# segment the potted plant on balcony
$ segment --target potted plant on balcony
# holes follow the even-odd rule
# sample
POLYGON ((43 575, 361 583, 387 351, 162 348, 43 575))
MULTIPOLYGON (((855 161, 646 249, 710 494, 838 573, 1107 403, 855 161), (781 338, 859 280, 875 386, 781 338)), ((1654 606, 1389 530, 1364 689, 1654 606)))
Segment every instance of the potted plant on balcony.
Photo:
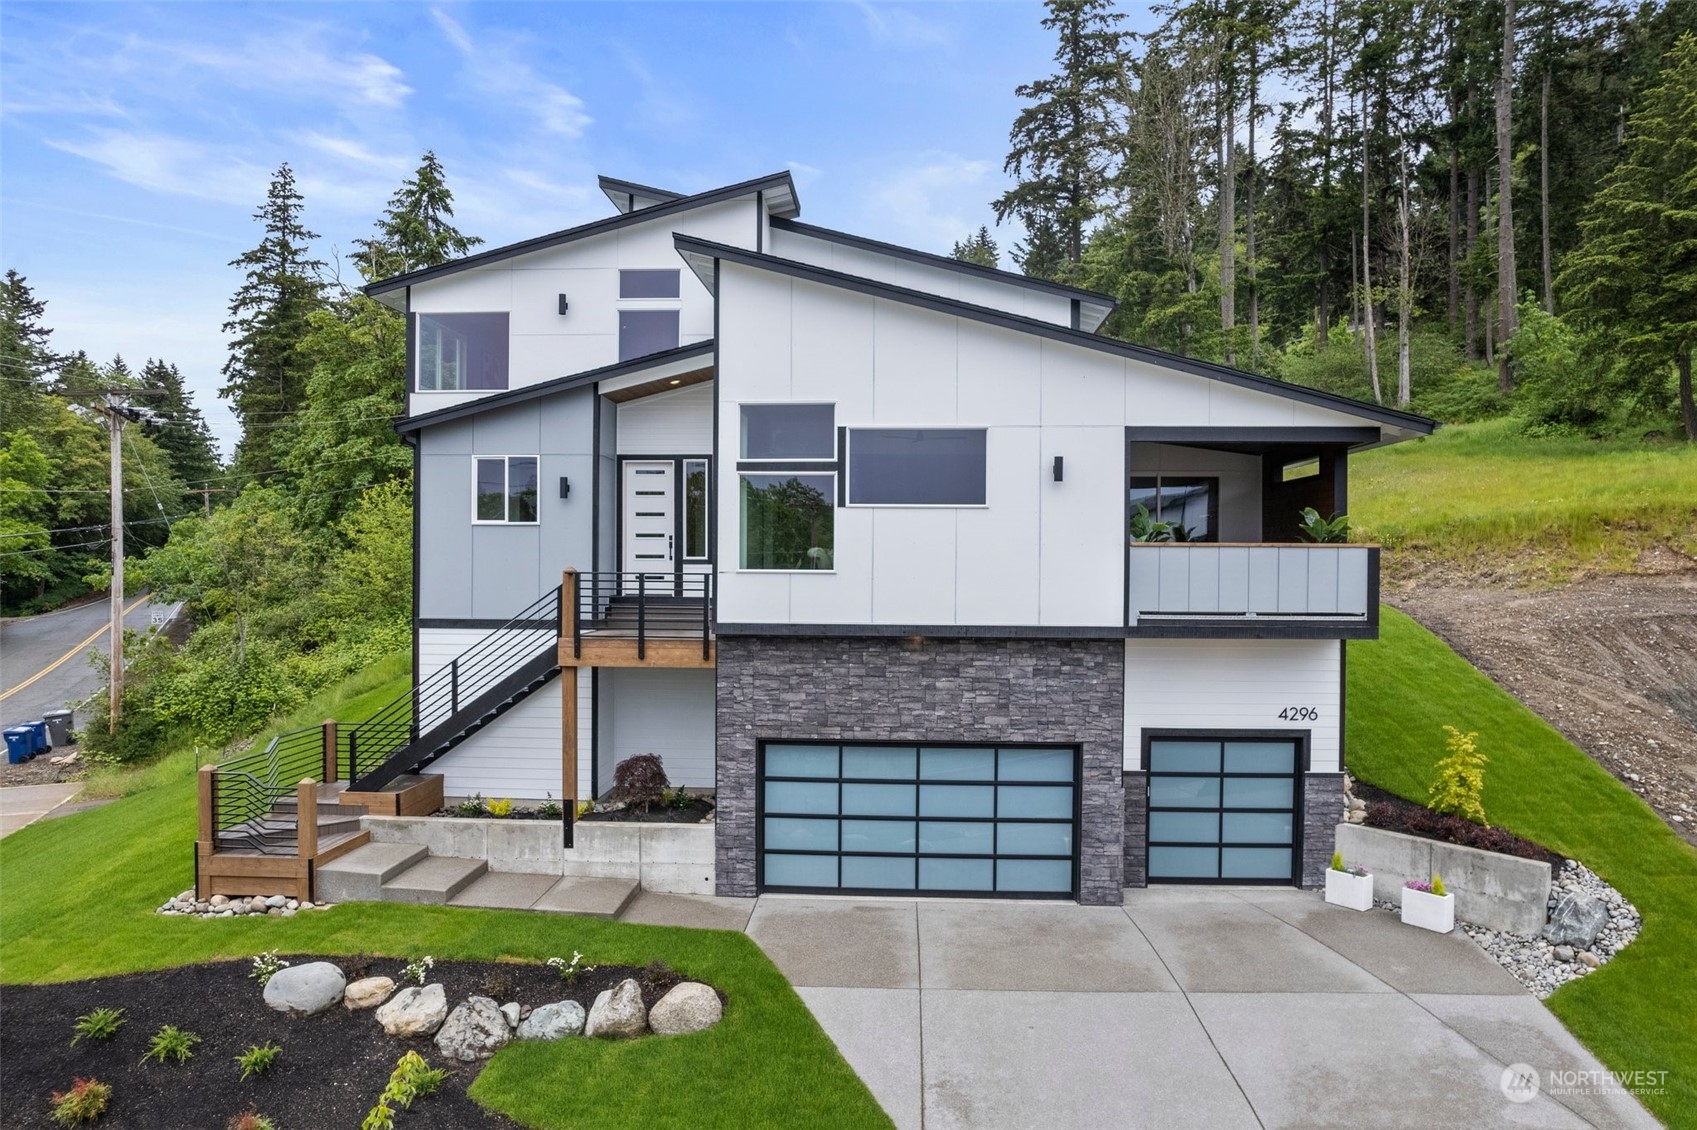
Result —
POLYGON ((1303 536, 1316 543, 1346 543, 1349 539, 1349 520, 1347 514, 1338 514, 1329 520, 1323 517, 1313 507, 1306 507, 1300 513, 1301 521, 1298 529, 1303 536))
POLYGON ((1373 880, 1371 874, 1363 867, 1346 865, 1340 852, 1334 852, 1326 877, 1325 888, 1325 902, 1359 911, 1366 911, 1372 908, 1373 892, 1373 880))
POLYGON ((1455 923, 1454 896, 1445 890, 1441 876, 1434 874, 1430 883, 1410 879, 1404 884, 1401 907, 1401 920, 1405 923, 1436 932, 1447 933, 1453 930, 1455 923))

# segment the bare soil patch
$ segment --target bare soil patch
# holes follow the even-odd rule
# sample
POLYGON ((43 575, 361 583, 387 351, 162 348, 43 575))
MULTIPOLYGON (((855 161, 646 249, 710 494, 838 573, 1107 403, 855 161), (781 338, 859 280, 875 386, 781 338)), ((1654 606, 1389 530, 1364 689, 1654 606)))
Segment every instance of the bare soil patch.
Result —
POLYGON ((1558 588, 1530 590, 1428 580, 1385 595, 1387 600, 1437 634, 1645 799, 1684 839, 1697 844, 1697 568, 1679 568, 1659 559, 1648 574, 1589 578, 1558 588))

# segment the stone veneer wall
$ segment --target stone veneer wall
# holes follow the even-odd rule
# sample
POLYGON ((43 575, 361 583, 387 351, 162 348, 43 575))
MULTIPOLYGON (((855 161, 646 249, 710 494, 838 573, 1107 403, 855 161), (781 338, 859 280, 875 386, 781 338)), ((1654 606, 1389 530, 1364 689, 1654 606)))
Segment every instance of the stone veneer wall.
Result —
POLYGON ((1309 773, 1303 777, 1303 831, 1301 885, 1305 888, 1323 887, 1334 849, 1336 828, 1343 821, 1346 801, 1343 787, 1344 777, 1342 773, 1309 773))
POLYGON ((1128 771, 1123 774, 1125 800, 1124 827, 1124 886, 1129 887, 1147 887, 1148 774, 1142 771, 1128 771))
POLYGON ((717 642, 717 894, 748 897, 757 894, 756 825, 756 743, 763 740, 926 741, 1078 744, 1082 750, 1079 901, 1086 904, 1119 905, 1122 899, 1125 790, 1123 785, 1124 645, 1119 640, 720 637, 717 642))

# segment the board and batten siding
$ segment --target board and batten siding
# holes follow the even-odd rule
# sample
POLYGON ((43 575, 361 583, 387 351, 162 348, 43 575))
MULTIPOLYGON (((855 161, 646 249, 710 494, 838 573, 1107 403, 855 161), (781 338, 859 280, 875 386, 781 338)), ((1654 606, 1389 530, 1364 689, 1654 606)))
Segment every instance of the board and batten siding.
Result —
POLYGON ((709 381, 617 404, 617 447, 619 455, 708 455, 712 452, 713 382, 709 381))
POLYGON ((1127 640, 1125 674, 1125 768, 1140 770, 1144 730, 1305 730, 1310 732, 1310 772, 1339 772, 1341 717, 1341 640, 1160 640, 1127 640), (1281 710, 1306 707, 1319 711, 1317 722, 1279 719, 1281 710))

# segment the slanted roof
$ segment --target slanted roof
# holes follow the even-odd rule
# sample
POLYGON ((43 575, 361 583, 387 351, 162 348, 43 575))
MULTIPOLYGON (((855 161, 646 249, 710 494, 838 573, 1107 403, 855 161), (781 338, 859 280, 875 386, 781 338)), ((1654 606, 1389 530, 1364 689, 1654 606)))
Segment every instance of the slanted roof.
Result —
POLYGON ((1142 362, 1350 414, 1415 434, 1431 434, 1438 423, 1425 417, 1286 382, 1218 364, 1187 357, 987 307, 983 307, 779 257, 674 233, 674 246, 711 293, 715 284, 714 262, 720 260, 907 304, 1142 362))
POLYGON ((681 198, 683 194, 603 175, 598 178, 598 184, 602 191, 621 213, 628 213, 681 198))
MULTIPOLYGON (((412 285, 616 230, 628 226, 686 212, 705 206, 757 193, 764 193, 764 203, 769 215, 789 217, 799 214, 799 199, 790 173, 786 171, 689 196, 678 196, 665 202, 516 243, 466 256, 442 265, 421 269, 370 284, 362 289, 366 296, 385 301, 384 295, 398 295, 412 285)), ((386 300, 386 304, 399 308, 402 302, 398 298, 386 300)))
POLYGON ((573 374, 483 397, 476 400, 413 416, 396 424, 394 429, 401 434, 410 434, 431 426, 530 401, 614 378, 653 370, 656 377, 677 375, 669 370, 687 371, 687 362, 698 362, 713 357, 714 340, 709 339, 580 373, 573 374))
POLYGON ((1055 282, 888 243, 793 220, 774 218, 770 224, 773 228, 875 253, 888 255, 962 274, 1049 293, 1075 301, 1079 304, 1079 328, 1094 333, 1118 305, 1118 300, 1112 296, 1055 282))

